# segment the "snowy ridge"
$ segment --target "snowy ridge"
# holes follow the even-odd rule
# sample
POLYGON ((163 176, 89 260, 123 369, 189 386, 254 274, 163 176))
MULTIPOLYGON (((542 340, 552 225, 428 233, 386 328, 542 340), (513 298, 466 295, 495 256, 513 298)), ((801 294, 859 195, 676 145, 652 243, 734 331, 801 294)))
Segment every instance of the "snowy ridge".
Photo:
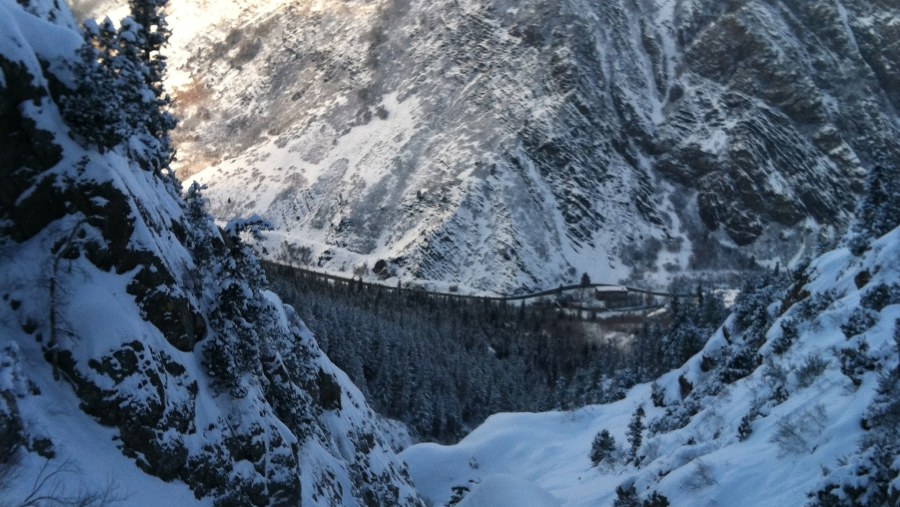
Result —
POLYGON ((266 289, 259 265, 237 234, 251 222, 240 222, 220 236, 197 193, 186 204, 173 177, 142 168, 133 158, 134 143, 127 140, 106 150, 78 138, 60 113, 59 103, 79 92, 71 90, 81 36, 72 29, 71 14, 51 2, 0 0, 0 146, 4 156, 0 202, 0 477, 0 503, 20 504, 36 493, 66 504, 189 505, 363 505, 372 504, 421 505, 403 466, 387 444, 378 419, 349 379, 322 354, 313 336, 292 310, 266 289))
MULTIPOLYGON (((900 228, 873 242, 871 249, 858 258, 842 247, 815 260, 790 289, 775 299, 769 291, 729 318, 697 356, 652 384, 636 386, 622 401, 573 411, 535 414, 497 414, 455 446, 419 444, 403 452, 417 486, 434 505, 446 505, 457 486, 466 487, 460 505, 491 505, 510 491, 540 490, 522 505, 565 506, 611 505, 633 486, 635 502, 650 501, 654 492, 667 498, 670 505, 805 505, 832 493, 840 505, 891 505, 899 497, 897 461, 888 454, 885 476, 873 469, 869 459, 881 434, 896 454, 895 426, 874 425, 879 389, 897 389, 900 355, 900 228), (607 429, 618 445, 596 467, 588 457, 594 437, 607 429), (629 427, 639 406, 645 411, 643 439, 633 459, 629 458, 629 427), (763 328, 742 327, 750 307, 762 312, 763 328), (874 476, 889 496, 880 496, 865 487, 874 476), (759 360, 740 363, 741 350, 750 350, 759 360)), ((896 398, 887 398, 895 410, 896 398)))

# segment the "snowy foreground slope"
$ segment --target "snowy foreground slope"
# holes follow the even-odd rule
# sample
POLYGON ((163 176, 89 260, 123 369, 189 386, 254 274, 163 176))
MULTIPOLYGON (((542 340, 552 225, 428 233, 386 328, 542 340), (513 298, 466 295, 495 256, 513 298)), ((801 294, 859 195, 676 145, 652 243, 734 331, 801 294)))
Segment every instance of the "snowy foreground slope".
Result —
POLYGON ((506 505, 565 506, 630 505, 651 505, 652 493, 666 497, 671 505, 794 506, 820 501, 822 505, 895 505, 900 498, 900 463, 897 446, 900 417, 898 349, 900 342, 900 228, 892 231, 857 258, 844 247, 821 256, 787 289, 774 296, 764 289, 744 296, 734 313, 696 356, 680 369, 664 375, 653 385, 636 386, 622 401, 573 411, 532 414, 495 414, 457 445, 418 444, 402 452, 417 486, 434 505, 445 505, 454 495, 453 487, 468 488, 459 505, 476 506, 506 505), (594 436, 606 428, 619 447, 593 467, 589 457, 594 436), (636 461, 630 459, 629 429, 638 406, 647 411, 636 461))
POLYGON ((181 198, 176 180, 163 171, 144 170, 132 157, 152 152, 154 144, 144 136, 102 150, 79 136, 73 120, 63 120, 61 106, 92 98, 74 86, 81 38, 68 11, 56 2, 0 0, 0 433, 0 505, 21 505, 43 495, 45 504, 124 505, 421 505, 402 464, 386 443, 380 423, 360 393, 324 355, 293 310, 268 291, 255 258, 231 229, 223 238, 203 209, 203 198, 192 191, 190 205, 181 198))

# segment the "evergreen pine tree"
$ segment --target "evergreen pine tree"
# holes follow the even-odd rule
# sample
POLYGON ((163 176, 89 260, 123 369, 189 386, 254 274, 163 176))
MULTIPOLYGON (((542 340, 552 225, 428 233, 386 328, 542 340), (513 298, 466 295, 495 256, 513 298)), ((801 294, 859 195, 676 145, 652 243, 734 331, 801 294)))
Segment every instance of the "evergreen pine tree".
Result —
POLYGON ((243 397, 246 392, 245 380, 262 377, 260 358, 260 343, 266 338, 260 335, 260 328, 251 323, 260 321, 267 305, 262 290, 266 283, 266 278, 250 246, 243 241, 242 235, 246 233, 258 238, 268 224, 257 216, 249 219, 234 219, 225 228, 225 242, 228 249, 225 255, 216 259, 217 263, 212 268, 217 292, 212 296, 211 326, 214 332, 205 345, 203 363, 218 388, 230 391, 231 395, 238 398, 243 397))
POLYGON ((872 168, 867 177, 865 191, 857 209, 855 223, 848 244, 851 250, 855 255, 859 255, 867 249, 870 242, 900 225, 900 183, 897 179, 900 175, 894 166, 882 163, 878 163, 872 168))
POLYGON ((630 447, 630 459, 635 462, 636 465, 639 465, 638 451, 642 443, 642 434, 645 427, 643 420, 645 413, 643 406, 638 406, 633 415, 631 422, 629 423, 627 437, 630 447))
POLYGON ((208 201, 203 194, 205 187, 194 181, 184 194, 183 206, 188 232, 186 236, 186 246, 192 252, 195 264, 199 266, 209 266, 212 259, 214 245, 222 243, 217 229, 208 211, 208 201))
POLYGON ((653 491, 651 495, 646 499, 642 503, 642 507, 669 507, 670 504, 668 498, 656 491, 653 491))
POLYGON ((107 18, 98 25, 94 20, 87 20, 83 25, 83 43, 78 52, 79 59, 74 68, 75 91, 61 97, 59 101, 63 116, 67 124, 78 137, 88 144, 92 144, 102 149, 110 149, 122 143, 128 135, 126 111, 123 107, 123 96, 121 83, 113 62, 119 52, 118 42, 115 28, 110 20, 107 18))
POLYGON ((170 133, 177 123, 170 110, 171 99, 165 91, 164 82, 166 71, 166 59, 162 51, 170 35, 164 12, 168 0, 129 0, 130 16, 121 21, 119 35, 123 59, 127 61, 126 65, 138 71, 128 75, 134 86, 143 83, 141 95, 135 97, 131 104, 130 118, 144 146, 133 150, 146 169, 159 173, 167 169, 174 158, 174 150, 171 142, 170 133))
POLYGON ((165 0, 131 0, 132 16, 123 19, 117 29, 108 18, 98 24, 92 20, 85 21, 83 28, 84 43, 79 51, 79 59, 73 69, 75 90, 63 92, 59 101, 63 116, 77 138, 106 150, 125 144, 131 157, 145 169, 161 175, 166 172, 174 183, 170 165, 174 158, 174 150, 171 143, 170 132, 177 123, 170 111, 171 100, 164 90, 166 63, 161 50, 168 39, 169 33, 164 16, 165 0))
POLYGON ((641 502, 634 485, 633 479, 616 487, 616 499, 614 503, 614 507, 641 507, 641 502))
MULTIPOLYGON (((129 0, 130 17, 140 26, 142 32, 139 46, 141 58, 150 72, 148 76, 148 84, 154 84, 161 85, 165 76, 166 60, 161 51, 167 42, 171 32, 168 27, 164 12, 167 6, 168 0, 129 0)), ((157 91, 163 93, 161 86, 157 91)))
POLYGON ((616 447, 614 439, 607 430, 604 429, 596 435, 592 443, 590 455, 591 462, 596 466, 605 461, 610 461, 612 457, 616 447))
MULTIPOLYGON (((720 294, 707 292, 703 291, 702 296, 697 309, 698 316, 697 318, 698 324, 702 326, 707 331, 707 336, 711 334, 723 323, 728 314, 725 308, 724 302, 720 294)), ((697 289, 702 290, 702 286, 697 289)))

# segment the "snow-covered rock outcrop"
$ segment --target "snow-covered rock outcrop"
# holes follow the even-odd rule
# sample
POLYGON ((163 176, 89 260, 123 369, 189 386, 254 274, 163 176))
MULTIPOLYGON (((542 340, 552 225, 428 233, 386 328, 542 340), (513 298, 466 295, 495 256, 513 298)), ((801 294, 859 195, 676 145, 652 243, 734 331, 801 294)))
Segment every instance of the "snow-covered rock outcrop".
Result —
POLYGON ((81 93, 72 89, 82 39, 67 8, 55 2, 0 0, 0 371, 0 502, 18 505, 37 494, 68 502, 93 500, 94 504, 119 500, 131 505, 188 505, 192 503, 227 505, 421 505, 402 464, 386 443, 379 422, 356 387, 321 353, 313 337, 293 311, 267 290, 259 265, 236 234, 219 235, 194 188, 189 205, 179 196, 179 184, 165 172, 143 169, 130 155, 140 148, 133 139, 102 149, 84 139, 64 119, 59 105, 81 93))

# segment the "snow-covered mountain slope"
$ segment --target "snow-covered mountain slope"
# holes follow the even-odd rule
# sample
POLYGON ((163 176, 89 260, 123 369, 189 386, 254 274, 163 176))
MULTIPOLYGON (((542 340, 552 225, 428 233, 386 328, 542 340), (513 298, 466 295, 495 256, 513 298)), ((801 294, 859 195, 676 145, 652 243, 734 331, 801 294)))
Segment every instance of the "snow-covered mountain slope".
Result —
POLYGON ((103 150, 77 133, 86 130, 60 111, 90 101, 85 88, 72 88, 81 69, 76 52, 83 42, 66 7, 53 2, 0 0, 0 373, 0 503, 12 505, 108 505, 116 501, 128 505, 422 505, 403 466, 386 443, 381 424, 360 393, 323 354, 297 314, 266 289, 260 267, 236 233, 221 236, 194 190, 189 204, 181 199, 175 178, 143 168, 132 157, 150 146, 135 137, 103 150))
POLYGON ((434 505, 443 505, 464 493, 460 506, 514 505, 569 506, 622 505, 808 505, 895 505, 900 499, 900 396, 900 229, 894 229, 857 258, 844 247, 820 256, 785 290, 760 289, 742 294, 732 315, 694 358, 652 384, 637 386, 622 401, 565 412, 494 415, 457 445, 418 444, 401 453, 417 486, 434 505), (617 448, 601 450, 596 467, 589 458, 596 435, 607 429, 617 448), (531 503, 508 503, 506 499, 526 491, 531 503), (633 423, 639 406, 646 412, 639 426, 633 423), (632 445, 634 434, 642 436, 639 444, 632 445))
POLYGON ((191 34, 171 48, 182 122, 177 135, 181 170, 208 184, 214 214, 222 220, 258 212, 277 224, 271 253, 326 269, 345 271, 383 259, 399 275, 503 292, 575 282, 584 271, 596 280, 614 281, 629 276, 664 279, 677 270, 744 267, 751 260, 787 260, 805 246, 808 252, 847 221, 864 170, 879 156, 899 156, 900 23, 890 2, 659 0, 642 2, 415 0, 275 0, 259 3, 210 0, 172 4, 173 27, 191 34))

